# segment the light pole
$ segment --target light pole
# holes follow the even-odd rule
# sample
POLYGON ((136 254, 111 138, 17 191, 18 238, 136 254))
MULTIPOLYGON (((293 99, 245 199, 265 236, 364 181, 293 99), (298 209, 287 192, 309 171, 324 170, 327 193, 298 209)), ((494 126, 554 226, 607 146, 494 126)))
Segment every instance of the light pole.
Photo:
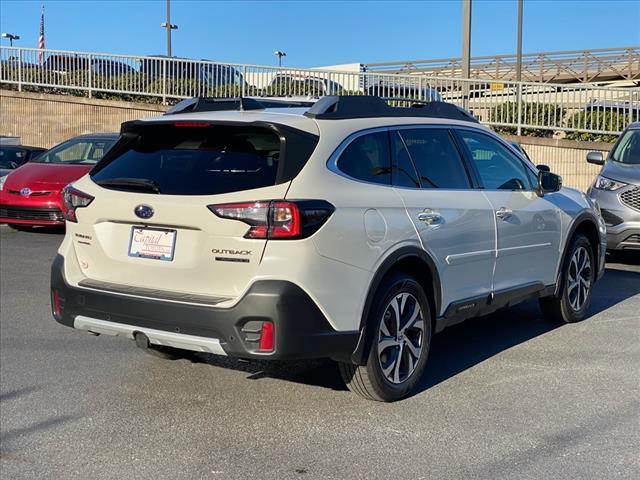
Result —
POLYGON ((519 83, 522 79, 521 77, 522 69, 522 36, 523 14, 523 0, 517 0, 517 23, 518 21, 517 30, 517 47, 516 70, 516 79, 519 83))
POLYGON ((517 92, 517 104, 518 110, 517 114, 518 116, 517 123, 517 135, 520 136, 522 132, 521 126, 522 120, 522 84, 520 83, 522 79, 522 33, 523 11, 523 0, 517 0, 517 20, 518 24, 517 29, 517 47, 516 70, 517 92))
POLYGON ((166 0, 166 22, 161 23, 161 27, 166 28, 167 34, 167 54, 170 58, 172 56, 171 35, 171 31, 178 29, 178 25, 171 24, 170 17, 170 0, 166 0))
POLYGON ((8 38, 10 42, 10 46, 13 47, 13 41, 15 40, 19 40, 21 36, 9 33, 2 33, 1 36, 3 38, 8 38))
POLYGON ((278 57, 279 65, 280 68, 282 65, 282 57, 283 57, 287 55, 286 53, 282 51, 277 50, 273 53, 278 57))
POLYGON ((462 73, 463 105, 465 109, 468 109, 469 91, 469 82, 464 80, 470 78, 470 61, 471 39, 471 21, 472 9, 471 0, 462 0, 463 5, 462 24, 462 73))

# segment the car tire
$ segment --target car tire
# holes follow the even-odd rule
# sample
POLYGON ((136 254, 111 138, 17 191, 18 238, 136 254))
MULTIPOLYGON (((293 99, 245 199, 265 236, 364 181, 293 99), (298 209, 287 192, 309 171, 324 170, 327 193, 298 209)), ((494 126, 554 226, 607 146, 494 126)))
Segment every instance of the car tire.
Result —
POLYGON ((340 363, 339 368, 343 379, 349 389, 360 396, 370 400, 388 402, 399 400, 411 392, 419 381, 425 369, 432 335, 432 321, 429 301, 421 285, 412 277, 406 274, 399 273, 391 276, 379 287, 367 321, 369 329, 369 349, 365 365, 354 365, 350 363, 340 363))
POLYGON ((586 317, 591 301, 596 271, 596 262, 593 247, 586 236, 578 233, 572 240, 564 262, 561 278, 561 286, 558 295, 542 298, 538 301, 545 318, 561 323, 574 323, 582 320, 586 317))

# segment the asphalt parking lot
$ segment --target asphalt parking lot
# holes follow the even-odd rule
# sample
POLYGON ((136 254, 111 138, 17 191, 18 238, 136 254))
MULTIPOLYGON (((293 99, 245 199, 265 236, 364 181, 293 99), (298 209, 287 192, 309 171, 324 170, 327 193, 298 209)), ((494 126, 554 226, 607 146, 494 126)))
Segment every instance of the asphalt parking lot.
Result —
POLYGON ((134 342, 108 337, 95 337, 59 325, 51 318, 49 303, 49 265, 62 238, 60 233, 19 232, 0 226, 1 317, 0 322, 0 463, 3 478, 79 478, 267 479, 506 478, 640 478, 640 259, 626 264, 610 264, 595 293, 591 318, 579 324, 558 327, 543 320, 534 301, 511 310, 456 326, 435 337, 428 372, 415 396, 394 404, 371 403, 354 396, 341 385, 336 366, 329 362, 250 364, 198 354, 172 361, 157 359, 135 348, 134 342))

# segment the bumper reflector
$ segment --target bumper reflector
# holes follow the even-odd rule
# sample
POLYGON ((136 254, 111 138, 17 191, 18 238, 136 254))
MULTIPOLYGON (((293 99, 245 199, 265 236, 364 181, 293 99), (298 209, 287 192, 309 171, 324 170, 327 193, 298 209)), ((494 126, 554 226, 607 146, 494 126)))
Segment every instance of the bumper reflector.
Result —
POLYGON ((267 321, 262 323, 260 338, 259 347, 260 351, 274 351, 274 326, 272 322, 267 321))
POLYGON ((62 302, 60 296, 59 291, 53 288, 52 293, 52 309, 54 317, 58 319, 62 318, 62 302))

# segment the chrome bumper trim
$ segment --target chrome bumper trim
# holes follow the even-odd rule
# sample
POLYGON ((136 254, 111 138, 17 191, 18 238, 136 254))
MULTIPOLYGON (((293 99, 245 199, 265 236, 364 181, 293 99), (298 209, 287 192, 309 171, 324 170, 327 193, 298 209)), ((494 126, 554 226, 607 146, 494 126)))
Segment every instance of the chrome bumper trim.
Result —
POLYGON ((134 340, 134 334, 139 332, 147 336, 151 344, 171 347, 199 352, 203 352, 226 356, 226 352, 223 349, 219 340, 214 338, 209 338, 170 332, 118 323, 101 320, 83 316, 77 316, 74 320, 74 328, 94 333, 128 338, 134 340))

